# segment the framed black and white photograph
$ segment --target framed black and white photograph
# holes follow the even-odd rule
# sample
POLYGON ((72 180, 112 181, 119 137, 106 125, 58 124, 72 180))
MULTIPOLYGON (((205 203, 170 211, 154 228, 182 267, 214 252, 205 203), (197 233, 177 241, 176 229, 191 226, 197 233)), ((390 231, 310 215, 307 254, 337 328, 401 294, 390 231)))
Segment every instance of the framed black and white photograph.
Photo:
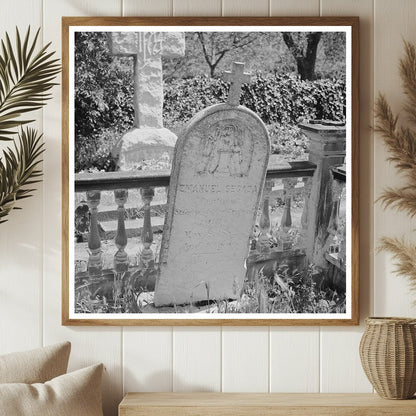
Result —
POLYGON ((63 196, 62 324, 68 325, 358 325, 359 240, 358 137, 358 17, 236 18, 118 18, 64 17, 63 24, 63 196))

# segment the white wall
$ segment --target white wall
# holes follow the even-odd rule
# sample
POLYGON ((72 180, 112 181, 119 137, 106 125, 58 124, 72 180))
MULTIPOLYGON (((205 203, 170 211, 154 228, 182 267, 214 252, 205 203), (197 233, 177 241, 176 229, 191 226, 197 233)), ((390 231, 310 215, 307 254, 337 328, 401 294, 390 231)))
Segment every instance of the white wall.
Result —
MULTIPOLYGON (((98 361, 104 362, 107 369, 105 380, 105 416, 116 415, 116 407, 125 391, 184 391, 188 390, 264 392, 368 392, 372 390, 361 369, 357 348, 364 327, 240 327, 228 328, 136 327, 132 328, 64 327, 60 326, 61 282, 61 195, 61 99, 60 90, 56 87, 53 99, 39 115, 38 125, 45 133, 46 151, 44 165, 44 182, 34 197, 21 203, 23 210, 13 212, 8 223, 0 225, 0 353, 30 348, 69 339, 73 346, 70 368, 74 369, 98 361)), ((372 203, 383 186, 400 182, 392 167, 385 163, 386 153, 379 139, 374 140, 372 132, 374 95, 383 90, 396 111, 403 101, 397 70, 398 59, 402 53, 402 37, 415 42, 416 1, 412 0, 121 0, 0 0, 0 33, 13 32, 16 24, 23 29, 29 24, 35 27, 41 26, 44 41, 52 41, 54 50, 61 51, 61 16, 140 15, 211 15, 215 16, 250 15, 272 16, 317 15, 359 15, 361 20, 361 105, 360 170, 361 248, 360 253, 361 275, 361 320, 370 315, 399 315, 410 316, 415 314, 406 283, 392 274, 391 258, 385 253, 374 255, 374 239, 386 234, 411 234, 413 227, 404 215, 383 211, 372 203)))

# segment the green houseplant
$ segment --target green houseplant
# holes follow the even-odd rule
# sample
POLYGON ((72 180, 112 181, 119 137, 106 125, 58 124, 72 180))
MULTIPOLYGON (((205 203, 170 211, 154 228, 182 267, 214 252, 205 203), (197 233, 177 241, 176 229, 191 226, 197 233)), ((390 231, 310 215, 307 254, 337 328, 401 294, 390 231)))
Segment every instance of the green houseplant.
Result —
POLYGON ((0 40, 0 141, 14 141, 14 146, 3 149, 3 156, 0 160, 0 224, 7 221, 7 217, 13 209, 18 209, 16 202, 32 195, 34 184, 40 182, 42 173, 40 166, 44 149, 42 137, 36 130, 26 126, 34 120, 24 118, 25 114, 42 108, 51 97, 50 90, 55 85, 53 81, 61 69, 57 59, 52 58, 55 52, 48 52, 49 44, 36 51, 36 46, 39 36, 40 28, 32 38, 29 26, 23 39, 20 35, 19 31, 16 27, 16 37, 14 47, 7 32, 4 39, 0 40), (17 140, 13 139, 17 136, 17 140))

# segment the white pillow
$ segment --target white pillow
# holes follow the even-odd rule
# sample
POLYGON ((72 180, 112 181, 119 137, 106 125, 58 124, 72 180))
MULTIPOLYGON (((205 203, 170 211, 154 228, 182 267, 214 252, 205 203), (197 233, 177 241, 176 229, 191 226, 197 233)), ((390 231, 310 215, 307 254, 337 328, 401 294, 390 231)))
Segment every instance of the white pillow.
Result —
POLYGON ((9 416, 103 416, 102 407, 102 397, 101 388, 103 364, 92 366, 57 377, 52 380, 45 383, 26 384, 20 383, 10 383, 0 384, 0 415, 9 416))

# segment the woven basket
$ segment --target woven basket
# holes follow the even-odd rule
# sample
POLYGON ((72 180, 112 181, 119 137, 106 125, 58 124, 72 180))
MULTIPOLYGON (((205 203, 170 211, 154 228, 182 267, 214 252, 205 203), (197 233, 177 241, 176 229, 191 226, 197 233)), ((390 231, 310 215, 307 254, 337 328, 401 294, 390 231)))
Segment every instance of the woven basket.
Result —
POLYGON ((413 397, 416 391, 416 320, 407 318, 381 318, 371 317, 366 319, 366 328, 360 343, 360 357, 363 368, 369 380, 379 395, 384 398, 391 399, 408 399, 413 397))

